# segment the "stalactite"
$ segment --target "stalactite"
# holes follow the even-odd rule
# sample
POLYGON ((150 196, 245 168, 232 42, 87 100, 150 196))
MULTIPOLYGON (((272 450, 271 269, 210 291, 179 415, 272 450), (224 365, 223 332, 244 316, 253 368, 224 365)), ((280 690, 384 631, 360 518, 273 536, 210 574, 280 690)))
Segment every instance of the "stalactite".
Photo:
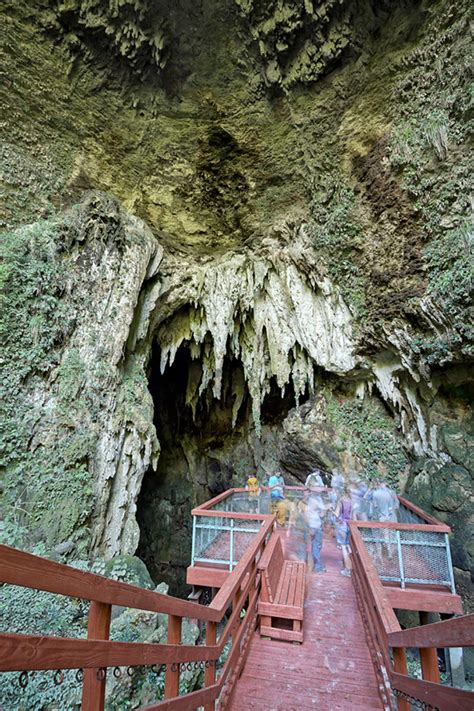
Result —
MULTIPOLYGON (((197 398, 210 386, 216 400, 221 396, 223 363, 226 356, 240 360, 252 401, 252 411, 256 429, 260 430, 260 409, 273 377, 281 389, 292 382, 297 398, 303 396, 307 388, 313 390, 315 365, 342 375, 356 368, 351 312, 325 275, 310 285, 309 277, 295 261, 300 260, 301 252, 295 247, 305 248, 311 256, 304 229, 300 228, 288 236, 292 239, 286 250, 275 244, 260 255, 250 252, 229 255, 212 263, 199 266, 180 267, 180 288, 172 289, 173 301, 177 306, 177 311, 160 324, 157 331, 157 338, 161 348, 161 372, 173 363, 179 347, 186 343, 192 348, 193 356, 201 359, 202 369, 198 385, 194 371, 187 402, 195 409, 197 398)), ((156 307, 156 315, 171 292, 165 291, 156 307)), ((176 266, 170 261, 168 268, 176 266)))

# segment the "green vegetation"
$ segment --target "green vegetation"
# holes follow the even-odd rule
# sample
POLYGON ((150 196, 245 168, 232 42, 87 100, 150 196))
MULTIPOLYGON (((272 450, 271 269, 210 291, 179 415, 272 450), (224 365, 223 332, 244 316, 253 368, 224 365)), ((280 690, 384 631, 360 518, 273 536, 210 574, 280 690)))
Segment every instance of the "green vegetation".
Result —
POLYGON ((43 222, 8 233, 2 237, 2 275, 1 331, 4 343, 4 358, 1 388, 3 408, 2 458, 1 465, 5 471, 2 509, 7 521, 11 520, 35 531, 35 536, 55 540, 79 535, 89 516, 92 493, 88 460, 92 445, 90 434, 77 417, 81 409, 80 397, 82 364, 78 354, 73 351, 60 363, 61 352, 74 326, 74 304, 65 297, 69 281, 68 263, 61 248, 63 231, 69 227, 68 222, 53 221, 43 222), (38 429, 39 405, 46 405, 36 401, 45 380, 52 378, 53 373, 57 388, 57 398, 51 393, 51 401, 44 411, 49 420, 38 429), (48 440, 48 428, 52 436, 48 440))
POLYGON ((366 278, 354 257, 361 248, 363 241, 363 230, 356 217, 356 200, 353 192, 342 179, 334 175, 326 182, 324 191, 317 191, 313 193, 311 205, 311 221, 310 228, 314 246, 323 257, 327 265, 332 282, 339 287, 348 304, 352 306, 356 317, 361 318, 367 315, 365 295, 365 286, 366 278))
POLYGON ((401 438, 395 433, 393 419, 386 414, 381 403, 377 403, 374 399, 365 398, 361 400, 353 398, 338 398, 332 395, 328 397, 328 417, 340 435, 341 443, 356 456, 362 467, 363 474, 371 479, 380 474, 378 468, 381 463, 386 467, 389 481, 395 486, 399 485, 401 476, 408 465, 408 459, 403 449, 401 438))

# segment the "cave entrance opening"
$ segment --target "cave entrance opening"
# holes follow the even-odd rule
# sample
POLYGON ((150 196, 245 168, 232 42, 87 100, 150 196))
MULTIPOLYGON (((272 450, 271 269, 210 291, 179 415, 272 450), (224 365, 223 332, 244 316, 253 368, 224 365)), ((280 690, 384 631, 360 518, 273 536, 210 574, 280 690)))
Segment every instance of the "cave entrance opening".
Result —
POLYGON ((182 345, 178 350, 173 364, 160 373, 161 350, 156 342, 153 346, 149 369, 149 386, 154 402, 154 421, 161 450, 156 469, 151 468, 146 472, 137 504, 137 519, 140 529, 140 538, 137 554, 145 563, 155 583, 165 581, 174 595, 186 595, 185 578, 186 569, 190 562, 192 527, 191 509, 197 505, 233 486, 244 486, 247 478, 258 466, 260 471, 277 466, 283 421, 296 403, 293 386, 287 386, 282 394, 275 381, 271 383, 271 390, 266 396, 261 408, 262 428, 261 437, 256 436, 251 411, 252 405, 241 362, 229 357, 225 359, 222 376, 222 391, 220 399, 213 398, 210 387, 196 400, 194 409, 187 398, 202 375, 202 363, 192 358, 189 344, 182 345), (237 414, 233 423, 233 411, 236 401, 240 403, 237 414))

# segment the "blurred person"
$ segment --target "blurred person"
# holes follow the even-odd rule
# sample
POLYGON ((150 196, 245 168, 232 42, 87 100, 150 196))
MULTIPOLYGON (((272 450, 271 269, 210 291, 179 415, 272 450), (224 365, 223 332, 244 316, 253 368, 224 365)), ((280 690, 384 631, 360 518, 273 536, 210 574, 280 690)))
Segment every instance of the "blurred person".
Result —
POLYGON ((287 537, 291 539, 292 544, 295 554, 298 559, 306 561, 306 555, 309 538, 308 525, 306 517, 306 513, 308 504, 308 495, 300 501, 287 502, 289 513, 289 519, 288 524, 287 537))
POLYGON ((395 491, 389 487, 386 481, 382 479, 378 481, 377 485, 372 492, 372 503, 375 516, 379 522, 397 522, 397 512, 399 508, 399 502, 398 497, 395 491))
POLYGON ((341 570, 341 574, 347 576, 351 576, 352 564, 350 558, 350 552, 349 545, 350 533, 349 522, 352 517, 352 503, 350 493, 348 487, 344 487, 341 495, 338 500, 335 511, 335 518, 336 540, 342 551, 344 568, 341 570))
POLYGON ((353 477, 350 489, 350 495, 352 506, 352 519, 361 521, 367 519, 365 501, 365 496, 369 487, 361 477, 353 477))
POLYGON ((366 492, 364 496, 364 505, 367 518, 364 520, 373 520, 375 515, 373 499, 373 491, 377 488, 378 484, 378 480, 373 480, 368 482, 368 487, 366 492))
POLYGON ((261 489, 257 478, 255 474, 252 474, 248 479, 245 488, 249 495, 248 508, 250 513, 260 513, 260 499, 261 489))
MULTIPOLYGON (((372 502, 373 506, 374 520, 382 523, 384 522, 397 523, 397 512, 399 508, 399 501, 396 492, 390 488, 384 479, 380 479, 376 487, 372 493, 372 502)), ((383 555, 383 549, 386 549, 388 558, 392 560, 395 550, 395 543, 391 529, 382 527, 380 531, 382 541, 376 549, 376 556, 381 559, 383 555)))
POLYGON ((339 472, 335 469, 332 470, 331 484, 331 488, 339 492, 343 489, 345 484, 345 480, 343 474, 339 472))
POLYGON ((321 471, 316 467, 307 477, 305 483, 305 487, 308 489, 316 489, 324 487, 324 482, 321 475, 321 471))
POLYGON ((327 508, 324 504, 320 496, 314 495, 309 497, 305 514, 311 541, 311 550, 314 568, 314 572, 327 572, 323 564, 321 554, 323 542, 323 523, 327 508))
POLYGON ((271 513, 275 515, 278 525, 284 527, 286 522, 287 508, 284 493, 285 483, 282 474, 272 474, 268 481, 268 486, 270 490, 270 503, 271 513))

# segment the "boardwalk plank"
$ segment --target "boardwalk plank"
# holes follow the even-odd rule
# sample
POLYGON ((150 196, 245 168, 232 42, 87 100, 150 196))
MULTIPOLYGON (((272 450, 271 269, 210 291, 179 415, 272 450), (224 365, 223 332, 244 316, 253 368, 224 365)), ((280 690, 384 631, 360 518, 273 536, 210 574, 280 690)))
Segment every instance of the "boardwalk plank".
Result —
MULTIPOLYGON (((308 573, 307 595, 304 605, 304 624, 305 638, 303 644, 297 646, 277 640, 267 640, 255 635, 251 642, 248 657, 242 675, 237 684, 231 707, 234 711, 305 711, 312 708, 322 711, 380 711, 383 707, 369 650, 351 579, 340 575, 342 557, 333 540, 324 539, 322 554, 327 573, 308 573)), ((300 567, 295 560, 293 567, 295 586, 285 577, 278 595, 286 594, 286 599, 296 604, 300 567)))

